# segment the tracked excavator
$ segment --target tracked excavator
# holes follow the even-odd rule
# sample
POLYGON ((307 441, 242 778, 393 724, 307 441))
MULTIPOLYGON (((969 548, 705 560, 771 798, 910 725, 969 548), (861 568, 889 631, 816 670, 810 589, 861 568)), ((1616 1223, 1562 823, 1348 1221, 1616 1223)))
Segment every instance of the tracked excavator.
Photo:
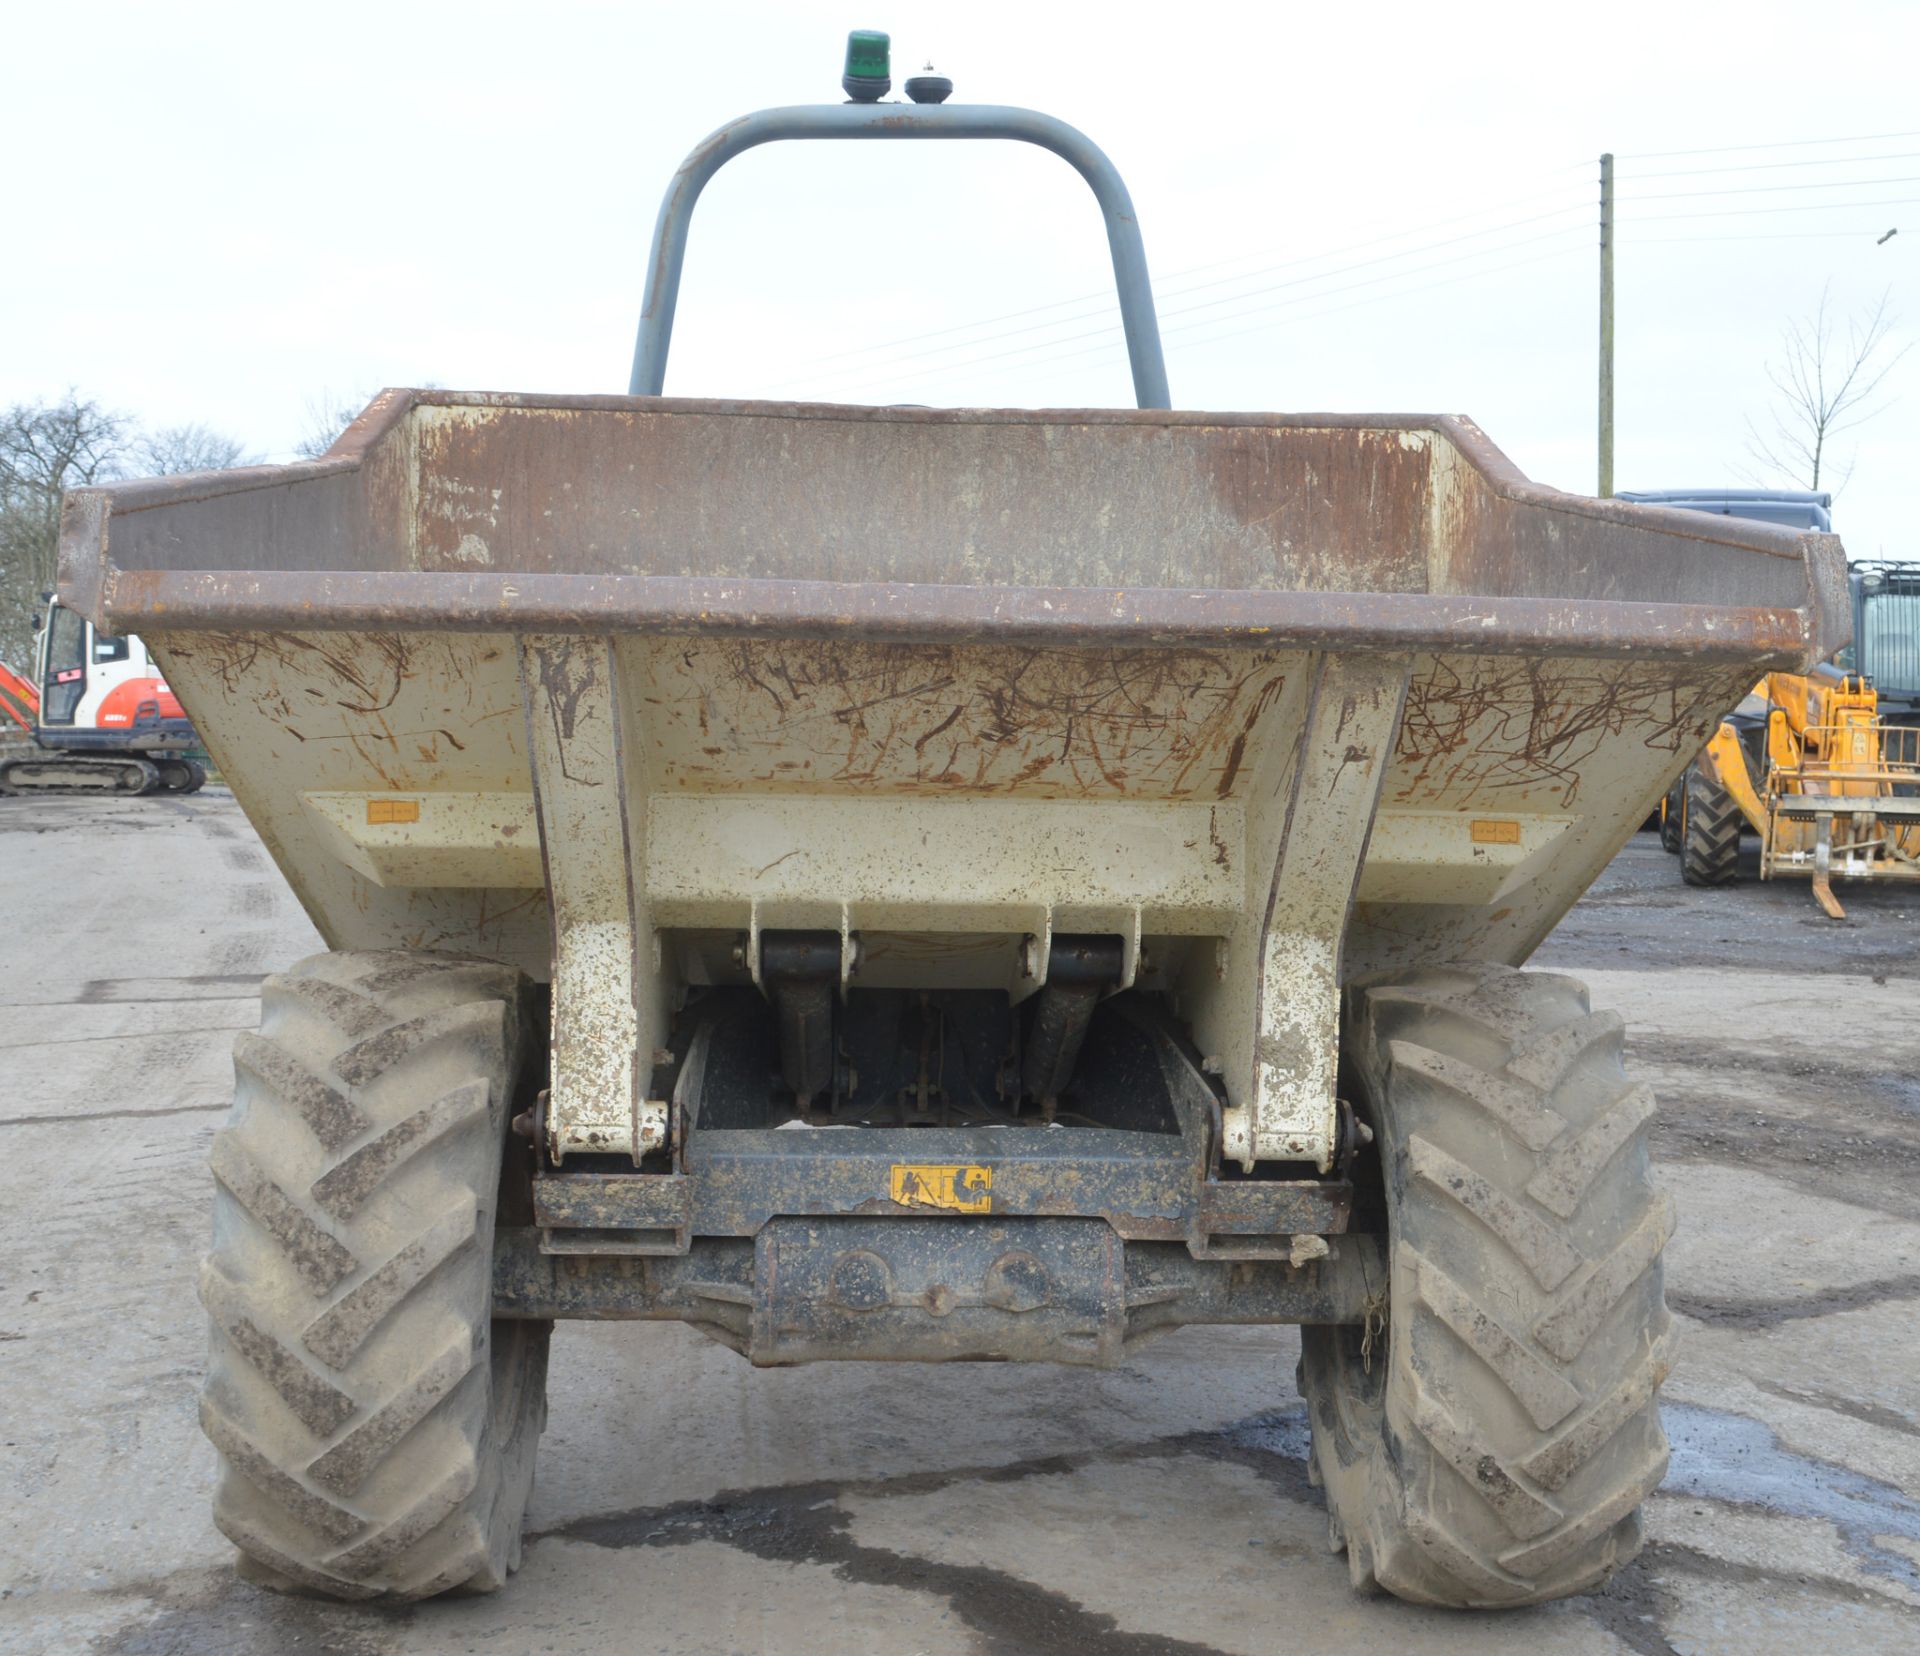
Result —
POLYGON ((0 757, 0 795, 195 792, 207 781, 207 769, 192 756, 199 747, 197 734, 140 638, 97 630, 84 616, 48 597, 37 621, 35 655, 31 677, 0 664, 0 713, 27 734, 29 750, 0 757))

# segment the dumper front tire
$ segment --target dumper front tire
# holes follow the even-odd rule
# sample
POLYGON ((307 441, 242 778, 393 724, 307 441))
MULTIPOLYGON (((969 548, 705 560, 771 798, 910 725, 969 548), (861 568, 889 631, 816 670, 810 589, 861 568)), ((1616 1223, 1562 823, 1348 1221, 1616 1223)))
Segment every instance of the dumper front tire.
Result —
POLYGON ((200 1420, 221 1455, 214 1521, 243 1554, 242 1572, 265 1585, 346 1599, 410 1601, 457 1588, 493 1590, 519 1562, 521 1526, 544 1409, 549 1324, 491 1320, 491 1252, 517 1074, 527 1044, 523 978, 499 963, 432 953, 379 952, 317 955, 263 984, 261 1033, 236 1042, 236 1105, 213 1144, 214 1232, 200 1287, 211 1322, 210 1370, 200 1420))
POLYGON ((1707 887, 1731 884, 1737 878, 1743 813, 1730 795, 1695 765, 1684 776, 1680 855, 1683 880, 1690 885, 1707 887))
POLYGON ((1672 1364, 1674 1334, 1663 1296, 1661 1257, 1674 1213, 1649 1180, 1646 1138, 1654 1101, 1624 1075, 1620 1019, 1590 1011, 1584 987, 1565 977, 1472 965, 1423 970, 1398 982, 1350 992, 1344 1057, 1378 1153, 1379 1176, 1366 1196, 1388 1229, 1389 1276, 1364 1327, 1304 1328, 1301 1382, 1311 1415, 1313 1472, 1326 1491, 1332 1544, 1346 1551, 1354 1584, 1440 1607, 1492 1607, 1534 1604, 1596 1586, 1639 1551, 1641 1503, 1662 1479, 1669 1455, 1654 1396, 1672 1364))

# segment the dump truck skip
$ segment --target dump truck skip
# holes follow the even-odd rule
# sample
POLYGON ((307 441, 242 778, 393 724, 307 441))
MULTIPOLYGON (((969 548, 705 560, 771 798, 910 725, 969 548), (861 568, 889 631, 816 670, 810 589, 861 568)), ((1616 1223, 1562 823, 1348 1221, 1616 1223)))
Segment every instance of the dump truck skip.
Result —
POLYGON ((1118 1363, 1135 1342, 1183 1322, 1300 1322, 1314 1469, 1356 1583, 1439 1605, 1522 1605, 1592 1586, 1632 1555, 1667 1454, 1654 1397, 1674 1353, 1659 1264, 1674 1212, 1647 1175, 1648 1094, 1623 1072, 1621 1025, 1569 978, 1519 969, 1761 672, 1806 669, 1846 642, 1845 560, 1833 536, 1570 496, 1530 484, 1462 417, 1171 412, 1136 217, 1112 164, 1081 134, 1034 112, 948 102, 768 110, 724 127, 688 158, 662 207, 631 396, 386 391, 319 461, 75 491, 65 510, 63 595, 98 627, 142 636, 330 950, 266 979, 261 1030, 238 1041, 236 1107, 214 1142, 215 1238, 201 1284, 213 1341, 202 1419, 222 1458, 215 1518, 263 1580, 346 1598, 397 1599, 500 1585, 518 1558, 554 1317, 685 1319, 761 1365, 845 1358, 1118 1363), (1050 148, 1087 177, 1107 219, 1140 409, 938 411, 660 396, 691 203, 720 163, 768 140, 1001 138, 1050 148))

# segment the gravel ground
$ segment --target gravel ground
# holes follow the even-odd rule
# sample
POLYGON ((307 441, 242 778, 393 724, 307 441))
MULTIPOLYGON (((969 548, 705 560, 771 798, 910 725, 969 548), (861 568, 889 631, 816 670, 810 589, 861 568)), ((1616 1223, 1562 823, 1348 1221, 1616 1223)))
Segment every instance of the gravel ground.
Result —
POLYGON ((1841 889, 1851 920, 1826 922, 1799 884, 1690 892, 1649 834, 1635 839, 1536 961, 1578 974, 1631 1022, 1636 1066, 1662 1097, 1661 1175, 1682 1204, 1668 1287, 1689 1333, 1665 1396, 1673 1468, 1649 1509, 1649 1548, 1606 1592, 1506 1616, 1442 1614, 1352 1595, 1305 1471, 1292 1330, 1189 1329, 1141 1349, 1120 1370, 832 1365, 762 1372, 680 1326, 561 1325, 525 1566, 506 1594, 379 1614, 278 1597, 239 1582, 206 1514, 213 1459, 194 1422, 203 1333, 192 1287, 206 1221, 205 1148, 227 1102, 231 1035, 254 1024, 258 979, 319 943, 230 798, 213 790, 187 800, 0 801, 0 1149, 0 1649, 27 1652, 533 1652, 1244 1653, 1409 1650, 1472 1653, 1914 1652, 1920 1637, 1920 891, 1841 889))

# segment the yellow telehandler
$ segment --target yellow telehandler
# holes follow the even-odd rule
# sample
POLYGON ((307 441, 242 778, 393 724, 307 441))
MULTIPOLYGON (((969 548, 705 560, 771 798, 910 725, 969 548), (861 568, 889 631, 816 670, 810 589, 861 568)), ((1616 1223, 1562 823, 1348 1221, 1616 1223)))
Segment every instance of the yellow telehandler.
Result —
POLYGON ((1877 693, 1866 679, 1825 663, 1808 674, 1769 672, 1732 714, 1722 720, 1703 753, 1678 785, 1679 798, 1668 800, 1662 837, 1680 855, 1683 878, 1692 885, 1724 885, 1736 878, 1741 831, 1749 825, 1760 838, 1760 878, 1809 873, 1815 898, 1829 916, 1846 917, 1830 883, 1835 878, 1920 880, 1920 729, 1883 719, 1877 693))

